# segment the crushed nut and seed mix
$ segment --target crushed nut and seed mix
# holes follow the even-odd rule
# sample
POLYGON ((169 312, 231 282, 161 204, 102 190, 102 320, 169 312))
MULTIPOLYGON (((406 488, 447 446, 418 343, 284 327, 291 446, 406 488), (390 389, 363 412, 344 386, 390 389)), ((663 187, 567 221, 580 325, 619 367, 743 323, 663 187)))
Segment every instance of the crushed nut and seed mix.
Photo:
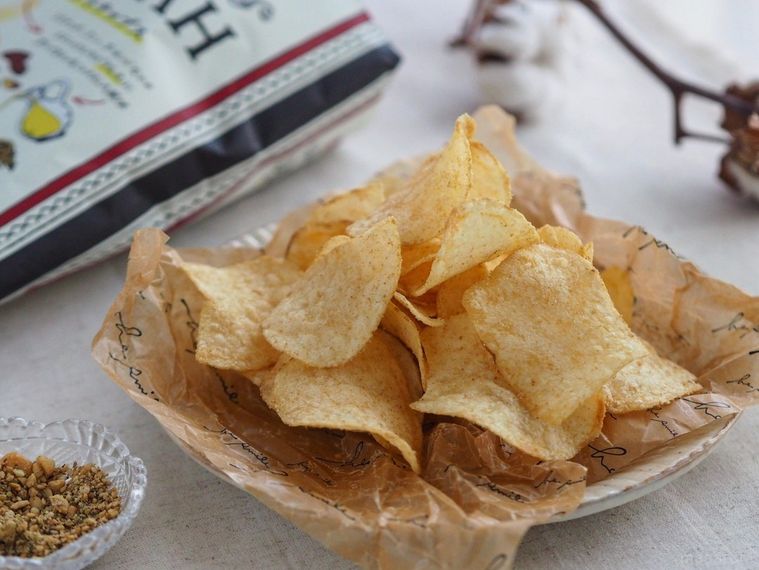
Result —
POLYGON ((0 458, 0 556, 42 557, 62 547, 117 516, 121 509, 121 501, 117 491, 104 472, 93 464, 56 466, 51 458, 40 456, 33 462, 17 453, 10 453, 0 458))

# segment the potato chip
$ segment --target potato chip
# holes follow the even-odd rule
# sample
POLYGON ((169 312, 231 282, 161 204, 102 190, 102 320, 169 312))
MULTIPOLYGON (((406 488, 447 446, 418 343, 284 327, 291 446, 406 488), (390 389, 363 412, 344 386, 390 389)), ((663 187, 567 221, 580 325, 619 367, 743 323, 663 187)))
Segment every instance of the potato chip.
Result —
POLYGON ((396 291, 393 296, 396 301, 410 312, 416 320, 428 326, 433 327, 442 326, 444 320, 435 318, 434 313, 437 309, 428 306, 413 302, 407 298, 404 294, 396 291))
POLYGON ((326 242, 333 237, 343 234, 349 222, 345 221, 332 221, 328 222, 310 222, 298 230, 293 236, 288 246, 285 258, 296 264, 300 269, 304 270, 308 268, 321 251, 326 242))
POLYGON ((401 267, 400 244, 396 221, 388 217, 362 235, 340 244, 316 259, 299 282, 294 285, 291 293, 275 308, 264 324, 264 336, 275 348, 312 366, 335 366, 350 360, 370 338, 380 321, 397 285, 401 267))
POLYGON ((612 413, 621 414, 648 409, 667 404, 678 398, 700 391, 702 387, 692 373, 673 362, 658 355, 652 346, 646 343, 649 354, 630 363, 620 370, 610 382, 603 387, 603 391, 608 410, 612 413))
POLYGON ((513 446, 528 454, 543 460, 570 459, 585 445, 600 433, 604 416, 604 405, 602 397, 594 396, 584 403, 560 425, 551 425, 532 416, 505 385, 497 370, 493 357, 482 344, 466 314, 460 314, 449 318, 443 327, 422 331, 423 348, 429 355, 430 369, 427 390, 422 399, 412 404, 412 408, 424 412, 463 418, 491 431, 513 446))
POLYGON ((432 267, 433 262, 428 260, 423 262, 419 265, 405 274, 402 274, 400 279, 398 288, 401 293, 408 297, 414 296, 413 293, 417 290, 421 289, 428 278, 432 267))
POLYGON ((420 328, 415 319, 409 315, 394 302, 390 302, 382 319, 380 326, 391 335, 396 338, 408 348, 417 360, 417 365, 421 376, 420 380, 422 386, 426 386, 427 364, 421 344, 420 333, 420 328))
POLYGON ((440 246, 440 241, 437 237, 431 240, 417 245, 411 245, 403 246, 401 251, 403 260, 402 265, 401 274, 404 275, 415 269, 424 263, 431 262, 434 258, 440 246))
POLYGON ((472 158, 472 185, 468 199, 488 198, 504 206, 509 206, 512 197, 509 177, 498 159, 482 143, 475 141, 470 141, 470 147, 472 158))
POLYGON ((289 292, 292 286, 301 276, 300 270, 290 262, 265 256, 261 256, 252 260, 221 268, 191 263, 184 264, 183 269, 206 300, 200 312, 197 340, 196 357, 198 361, 221 369, 254 370, 270 366, 278 360, 279 352, 265 340, 262 330, 262 324, 276 306, 289 292))
POLYGON ((338 246, 351 241, 351 237, 344 235, 338 235, 333 237, 332 237, 324 243, 321 250, 317 256, 318 257, 322 256, 326 254, 331 251, 338 246))
POLYGON ((242 372, 242 375, 248 379, 254 384, 259 387, 267 380, 273 378, 275 372, 274 367, 257 370, 250 370, 242 372))
POLYGON ((262 398, 287 425, 317 428, 325 428, 370 433, 390 444, 399 451, 416 473, 420 472, 419 453, 422 445, 421 416, 409 407, 411 400, 404 375, 392 352, 384 343, 381 336, 375 334, 351 360, 333 368, 316 368, 294 359, 283 357, 273 378, 264 381, 260 386, 262 398))
POLYGON ((278 223, 273 235, 267 244, 264 249, 264 253, 273 257, 284 257, 290 243, 294 234, 307 223, 315 206, 314 204, 309 204, 292 211, 288 214, 278 223))
POLYGON ((313 204, 297 209, 282 220, 266 248, 266 253, 275 256, 285 256, 292 259, 304 270, 319 252, 323 243, 334 235, 342 234, 349 224, 370 214, 384 201, 385 193, 382 183, 374 182, 363 187, 330 197, 319 204, 313 204))
POLYGON ((352 222, 366 217, 379 207, 386 198, 382 183, 370 183, 365 186, 327 198, 324 202, 315 207, 310 216, 310 222, 318 224, 330 224, 336 222, 352 222))
POLYGON ((472 118, 463 114, 456 122, 453 134, 447 145, 431 163, 419 170, 409 182, 407 188, 392 195, 370 216, 351 225, 347 230, 349 235, 360 235, 378 221, 390 216, 397 220, 402 243, 414 245, 423 243, 437 236, 444 228, 447 220, 454 208, 463 202, 470 190, 472 179, 472 162, 468 138, 473 129, 472 118))
POLYGON ((422 384, 421 373, 417 359, 403 342, 388 332, 378 328, 376 333, 390 350, 401 369, 404 375, 411 400, 413 401, 422 397, 424 390, 422 384))
POLYGON ((480 264, 465 271, 445 281, 438 287, 436 300, 438 317, 444 319, 464 312, 464 308, 462 304, 462 299, 465 292, 471 286, 485 278, 489 273, 484 264, 480 264))
POLYGON ((592 241, 591 241, 584 244, 580 255, 586 259, 593 264, 594 256, 594 245, 592 241))
POLYGON ((630 277, 628 271, 620 267, 611 266, 605 269, 600 273, 609 294, 617 310, 628 324, 632 325, 633 310, 635 298, 630 277))
POLYGON ((559 425, 574 412, 580 404, 593 396, 622 368, 633 360, 647 354, 646 348, 632 332, 617 312, 596 269, 586 260, 577 254, 541 244, 537 244, 517 251, 501 263, 487 278, 471 287, 464 295, 463 304, 482 341, 495 356, 497 365, 505 380, 531 414, 553 425, 559 425))
POLYGON ((544 172, 543 168, 521 147, 516 137, 516 119, 497 105, 488 105, 479 108, 474 115, 475 122, 487 127, 475 132, 476 138, 480 141, 492 152, 497 156, 500 162, 513 179, 521 172, 544 172))
POLYGON ((398 192, 407 190, 409 180, 423 169, 427 169, 433 163, 437 156, 437 152, 408 159, 403 159, 395 162, 374 176, 369 182, 369 184, 378 184, 382 186, 386 198, 398 192))
POLYGON ((538 233, 542 242, 548 245, 577 253, 592 263, 593 260, 592 255, 592 243, 587 244, 583 244, 582 240, 573 232, 565 227, 558 226, 545 225, 538 229, 538 233))
POLYGON ((483 263, 483 265, 486 270, 488 274, 492 272, 507 256, 505 255, 501 255, 489 261, 483 263))
POLYGON ((441 244, 433 262, 426 282, 419 288, 413 291, 414 296, 420 295, 449 278, 481 263, 502 255, 508 255, 515 250, 539 242, 538 233, 529 221, 519 212, 487 199, 479 199, 465 202, 453 211, 441 239, 441 244))

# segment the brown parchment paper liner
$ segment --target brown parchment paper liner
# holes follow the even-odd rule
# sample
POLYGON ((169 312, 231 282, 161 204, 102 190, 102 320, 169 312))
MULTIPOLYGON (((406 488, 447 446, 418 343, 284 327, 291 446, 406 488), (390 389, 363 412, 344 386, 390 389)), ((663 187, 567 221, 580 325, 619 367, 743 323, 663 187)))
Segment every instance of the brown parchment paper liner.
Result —
MULTIPOLYGON (((166 246, 166 237, 158 230, 143 230, 134 237, 124 288, 113 303, 93 343, 93 356, 120 387, 152 414, 177 441, 205 466, 241 487, 335 551, 366 568, 509 568, 523 534, 532 525, 572 510, 580 504, 586 484, 603 479, 648 452, 692 431, 723 421, 759 399, 759 300, 703 274, 642 229, 586 215, 576 182, 544 172, 516 146, 510 131, 485 109, 478 113, 478 133, 511 171, 516 205, 535 223, 566 224, 595 245, 596 265, 630 268, 635 294, 634 329, 661 352, 697 374, 705 390, 660 408, 616 417, 608 415, 601 436, 571 461, 539 462, 514 450, 489 433, 460 421, 428 417, 425 426, 424 472, 419 476, 366 435, 288 427, 261 401, 257 388, 242 376, 197 364, 194 354, 201 297, 178 267, 183 259, 223 266, 259 255, 259 250, 220 248, 176 251, 166 246)), ((273 252, 281 251, 302 212, 290 216, 270 247, 273 252)))

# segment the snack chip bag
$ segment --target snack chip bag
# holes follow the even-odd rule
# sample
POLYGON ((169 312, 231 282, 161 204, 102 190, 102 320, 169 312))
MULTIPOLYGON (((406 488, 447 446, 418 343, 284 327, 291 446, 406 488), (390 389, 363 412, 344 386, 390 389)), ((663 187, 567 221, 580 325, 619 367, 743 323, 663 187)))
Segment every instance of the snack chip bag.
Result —
POLYGON ((327 149, 371 107, 399 59, 356 0, 344 0, 308 5, 290 0, 152 0, 148 2, 103 2, 92 0, 49 2, 8 1, 0 16, 0 301, 126 248, 135 229, 150 226, 168 230, 210 212, 258 188, 273 176, 298 166, 327 149))

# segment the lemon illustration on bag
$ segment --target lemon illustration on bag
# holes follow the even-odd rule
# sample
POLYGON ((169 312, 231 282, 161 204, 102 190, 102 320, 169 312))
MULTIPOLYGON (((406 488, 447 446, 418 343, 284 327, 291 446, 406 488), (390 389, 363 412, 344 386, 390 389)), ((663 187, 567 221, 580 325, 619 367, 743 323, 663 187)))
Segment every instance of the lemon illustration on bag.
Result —
POLYGON ((69 91, 69 84, 63 80, 55 80, 47 84, 33 88, 20 96, 26 99, 28 106, 22 118, 20 128, 22 134, 31 139, 40 142, 64 135, 73 120, 73 111, 66 99, 69 91))

